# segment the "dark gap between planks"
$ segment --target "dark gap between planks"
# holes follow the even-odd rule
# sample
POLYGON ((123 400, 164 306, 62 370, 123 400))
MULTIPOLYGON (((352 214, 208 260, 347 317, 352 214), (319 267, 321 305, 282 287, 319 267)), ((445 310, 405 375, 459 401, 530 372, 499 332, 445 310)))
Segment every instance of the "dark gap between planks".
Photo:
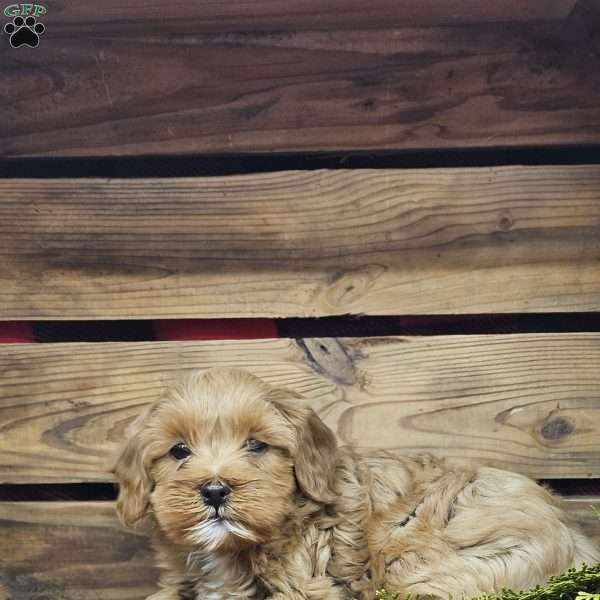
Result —
POLYGON ((338 316, 315 318, 253 319, 218 319, 126 320, 0 322, 0 342, 35 342, 48 343, 71 342, 129 342, 182 340, 233 339, 285 338, 411 336, 499 334, 600 332, 600 312, 577 312, 573 313, 527 313, 393 316, 338 316), (171 337, 161 332, 173 327, 177 325, 178 337, 171 337))
MULTIPOLYGON (((114 501, 117 496, 118 485, 108 482, 96 482, 92 483, 35 484, 0 484, 0 502, 59 501, 114 501)), ((600 496, 600 479, 560 479, 558 480, 540 480, 541 483, 547 486, 562 496, 568 497, 579 496, 600 496)))
POLYGON ((123 178, 140 177, 161 177, 218 176, 297 170, 336 169, 380 169, 466 167, 486 167, 516 165, 557 165, 600 164, 600 145, 576 146, 501 148, 476 148, 465 150, 434 150, 390 152, 345 152, 217 154, 158 156, 82 158, 57 158, 51 157, 0 159, 0 178, 66 178, 99 177, 123 178))

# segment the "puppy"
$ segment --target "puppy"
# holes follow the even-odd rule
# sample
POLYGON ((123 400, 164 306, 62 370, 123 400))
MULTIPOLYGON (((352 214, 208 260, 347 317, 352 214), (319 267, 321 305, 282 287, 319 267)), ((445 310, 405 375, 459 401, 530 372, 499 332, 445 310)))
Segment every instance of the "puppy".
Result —
POLYGON ((492 468, 454 465, 444 459, 426 455, 399 457, 387 452, 359 452, 337 446, 334 435, 296 393, 272 387, 242 369, 215 369, 190 374, 134 424, 133 431, 113 469, 120 484, 117 511, 123 525, 148 528, 161 570, 160 591, 149 597, 153 600, 215 600, 238 599, 311 600, 374 599, 376 589, 435 598, 474 596, 508 587, 521 590, 544 582, 549 576, 581 564, 600 562, 600 553, 569 518, 550 493, 524 476, 492 468))

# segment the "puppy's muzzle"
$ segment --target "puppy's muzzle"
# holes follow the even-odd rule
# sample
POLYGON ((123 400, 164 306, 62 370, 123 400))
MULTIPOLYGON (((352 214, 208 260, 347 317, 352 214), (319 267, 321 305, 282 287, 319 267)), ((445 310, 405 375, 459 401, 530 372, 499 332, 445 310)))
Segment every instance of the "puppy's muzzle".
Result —
POLYGON ((204 502, 207 506, 211 506, 217 510, 224 504, 231 492, 231 488, 223 483, 211 483, 201 487, 200 492, 204 502))

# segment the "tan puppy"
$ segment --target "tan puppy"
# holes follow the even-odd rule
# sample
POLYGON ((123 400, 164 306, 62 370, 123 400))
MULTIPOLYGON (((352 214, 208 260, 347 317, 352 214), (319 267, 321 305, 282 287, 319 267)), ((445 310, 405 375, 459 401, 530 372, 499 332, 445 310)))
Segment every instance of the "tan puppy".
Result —
POLYGON ((197 600, 246 599, 309 600, 374 599, 376 589, 445 598, 533 586, 574 565, 600 562, 600 553, 579 531, 549 492, 523 476, 487 467, 457 467, 433 456, 398 457, 386 452, 359 453, 337 447, 334 435, 296 393, 272 387, 241 369, 218 369, 192 373, 134 424, 134 431, 117 462, 115 472, 121 486, 116 510, 125 526, 147 524, 162 571, 159 590, 151 600, 197 600))

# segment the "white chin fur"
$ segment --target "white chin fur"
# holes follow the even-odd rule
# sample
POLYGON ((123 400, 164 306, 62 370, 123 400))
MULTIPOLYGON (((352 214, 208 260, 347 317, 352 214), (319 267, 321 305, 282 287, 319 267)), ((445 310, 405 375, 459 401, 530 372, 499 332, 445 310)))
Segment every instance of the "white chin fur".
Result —
POLYGON ((254 541, 256 537, 244 526, 226 519, 209 519, 198 524, 192 527, 188 530, 190 532, 192 541, 201 546, 208 551, 214 551, 220 546, 228 535, 233 535, 246 540, 254 541))

